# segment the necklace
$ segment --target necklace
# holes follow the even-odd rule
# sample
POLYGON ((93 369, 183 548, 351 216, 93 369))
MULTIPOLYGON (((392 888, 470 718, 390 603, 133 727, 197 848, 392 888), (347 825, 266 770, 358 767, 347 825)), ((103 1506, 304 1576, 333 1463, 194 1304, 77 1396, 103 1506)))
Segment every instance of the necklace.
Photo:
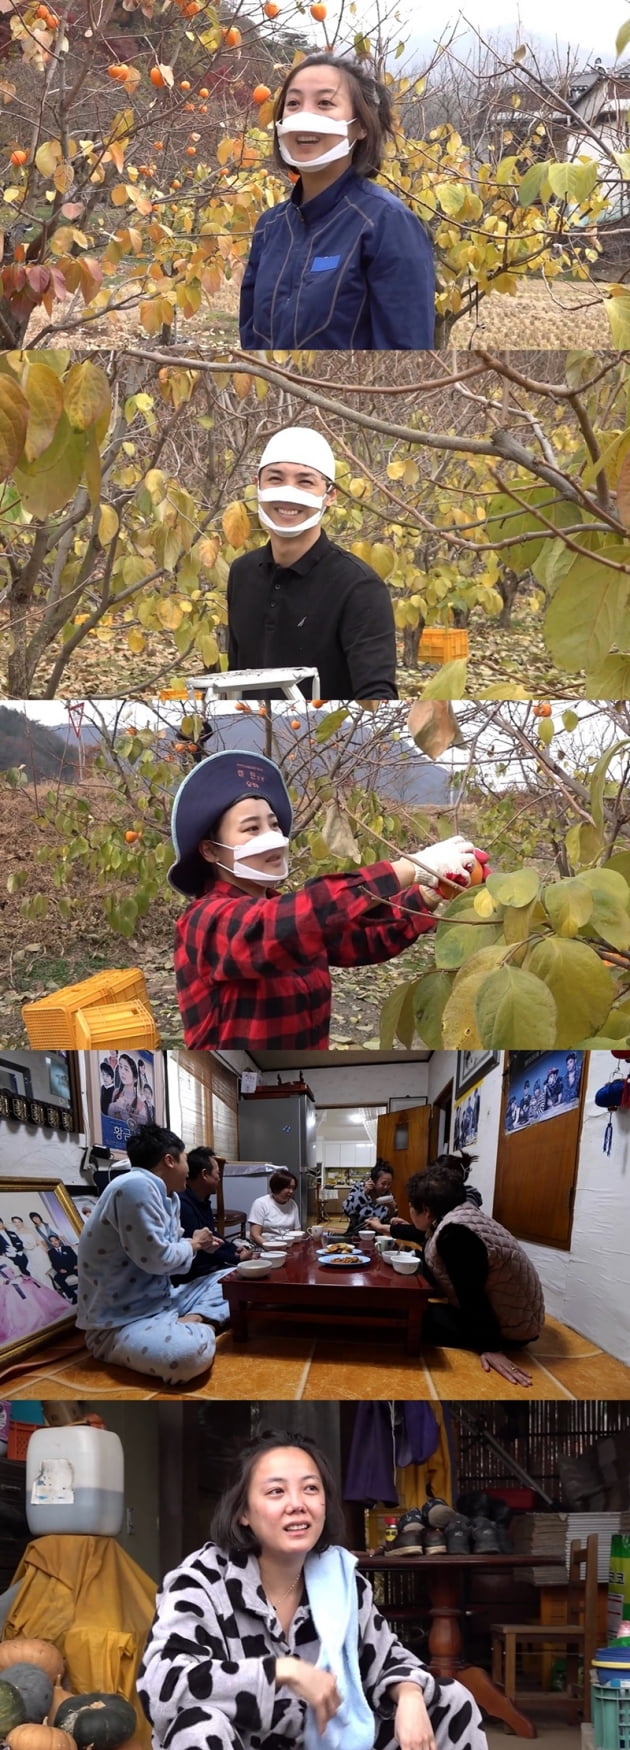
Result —
POLYGON ((288 1598, 298 1585, 301 1585, 303 1580, 303 1574, 301 1571, 297 1578, 286 1591, 279 1595, 278 1599, 276 1600, 269 1598, 269 1601, 272 1605, 276 1609, 278 1604, 288 1598))

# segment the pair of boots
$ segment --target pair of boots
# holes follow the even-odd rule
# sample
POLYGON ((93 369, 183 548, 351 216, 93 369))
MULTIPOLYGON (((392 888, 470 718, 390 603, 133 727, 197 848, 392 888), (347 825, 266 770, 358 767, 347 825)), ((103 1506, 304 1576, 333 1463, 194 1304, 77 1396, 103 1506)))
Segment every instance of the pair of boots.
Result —
POLYGON ((477 1507, 470 1516, 460 1511, 456 1511, 440 1498, 430 1498, 421 1509, 411 1508, 399 1517, 396 1539, 387 1547, 390 1555, 455 1555, 497 1553, 509 1553, 512 1547, 507 1526, 511 1511, 502 1503, 492 1503, 493 1507, 501 1509, 499 1516, 481 1513, 477 1507))

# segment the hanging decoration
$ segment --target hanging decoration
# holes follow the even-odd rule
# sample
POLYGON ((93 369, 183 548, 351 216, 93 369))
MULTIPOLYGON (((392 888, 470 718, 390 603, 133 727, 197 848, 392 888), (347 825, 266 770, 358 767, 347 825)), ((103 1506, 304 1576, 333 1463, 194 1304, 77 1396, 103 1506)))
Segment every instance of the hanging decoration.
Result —
POLYGON ((604 1135, 603 1149, 604 1155, 611 1156, 613 1133, 612 1113, 621 1110, 630 1110, 630 1073, 623 1074, 621 1070, 621 1062, 630 1063, 630 1051, 616 1051, 612 1053, 617 1061, 617 1069, 610 1081, 600 1088, 595 1095, 595 1104, 607 1111, 609 1115, 604 1135))

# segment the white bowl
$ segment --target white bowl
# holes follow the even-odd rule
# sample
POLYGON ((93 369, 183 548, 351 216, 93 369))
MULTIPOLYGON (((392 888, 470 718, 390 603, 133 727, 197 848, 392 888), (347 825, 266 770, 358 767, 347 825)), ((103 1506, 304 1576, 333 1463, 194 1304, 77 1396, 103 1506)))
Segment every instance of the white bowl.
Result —
POLYGON ((392 1257, 391 1261, 394 1269, 397 1273, 405 1275, 410 1275, 416 1272, 419 1266, 419 1257, 401 1255, 392 1257))
POLYGON ((251 1259, 241 1261, 236 1267, 237 1273, 245 1277, 256 1278, 261 1278, 268 1275, 272 1266, 268 1261, 261 1258, 251 1259))
POLYGON ((376 1238, 375 1229, 370 1228, 359 1229, 359 1238, 362 1240, 373 1240, 376 1238))
POLYGON ((292 1244, 303 1239, 307 1236, 303 1230, 292 1230, 285 1235, 282 1244, 292 1244))
POLYGON ((281 1251, 275 1250, 272 1252, 262 1253, 259 1261, 265 1268, 265 1270, 281 1268, 286 1262, 288 1254, 286 1251, 281 1251))

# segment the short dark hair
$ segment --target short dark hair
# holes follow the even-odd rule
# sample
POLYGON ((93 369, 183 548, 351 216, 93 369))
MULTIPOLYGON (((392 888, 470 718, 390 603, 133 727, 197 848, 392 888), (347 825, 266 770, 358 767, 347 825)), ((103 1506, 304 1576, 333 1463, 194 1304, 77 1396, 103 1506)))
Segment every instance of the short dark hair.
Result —
POLYGON ((171 1130, 152 1123, 148 1123, 138 1127, 137 1131, 130 1135, 126 1145, 128 1157, 132 1166, 152 1171, 167 1153, 180 1156, 185 1152, 185 1143, 171 1130))
POLYGON ((271 1175, 269 1181, 269 1190, 272 1194, 288 1187, 297 1182, 295 1175, 291 1173, 286 1169, 281 1169, 271 1175))
MULTIPOLYGON (((352 165, 357 175, 375 179, 380 170, 387 137, 394 136, 393 105, 387 88, 369 69, 357 61, 336 55, 328 50, 308 56, 290 68, 285 78, 274 107, 274 123, 282 118, 287 94, 295 78, 304 68, 319 65, 330 68, 345 75, 348 81, 356 120, 365 128, 365 138, 357 140, 352 155, 352 165)), ((273 156, 279 168, 286 170, 274 126, 273 156)))
POLYGON ((388 1161, 379 1156, 374 1166, 370 1171, 369 1176, 373 1182, 378 1182, 379 1179, 386 1175, 394 1178, 394 1169, 388 1161))
POLYGON ((412 1175, 406 1186, 409 1203, 417 1213, 427 1209, 435 1220, 439 1220, 453 1209, 466 1201, 466 1197, 461 1172, 455 1172, 442 1164, 437 1164, 424 1171, 412 1175))
POLYGON ((211 1162, 219 1160, 211 1147, 203 1145, 199 1145, 187 1154, 189 1178, 194 1179, 198 1178, 204 1170, 208 1168, 211 1162))
POLYGON ((323 1528, 314 1550, 319 1553, 333 1544, 345 1544, 346 1528, 338 1485, 328 1460, 318 1445, 310 1437, 287 1430, 267 1430, 240 1449, 236 1458, 234 1480, 218 1501, 211 1525, 211 1539, 227 1554, 244 1552, 259 1554, 260 1547, 250 1528, 239 1521, 246 1508, 252 1474, 260 1457, 280 1447, 296 1448, 309 1456, 320 1473, 326 1501, 326 1514, 323 1528))
POLYGON ((437 1166, 446 1168, 450 1172, 457 1173, 461 1178, 462 1182, 466 1182, 469 1176, 470 1169, 477 1157, 464 1150, 443 1151, 430 1166, 437 1166))

